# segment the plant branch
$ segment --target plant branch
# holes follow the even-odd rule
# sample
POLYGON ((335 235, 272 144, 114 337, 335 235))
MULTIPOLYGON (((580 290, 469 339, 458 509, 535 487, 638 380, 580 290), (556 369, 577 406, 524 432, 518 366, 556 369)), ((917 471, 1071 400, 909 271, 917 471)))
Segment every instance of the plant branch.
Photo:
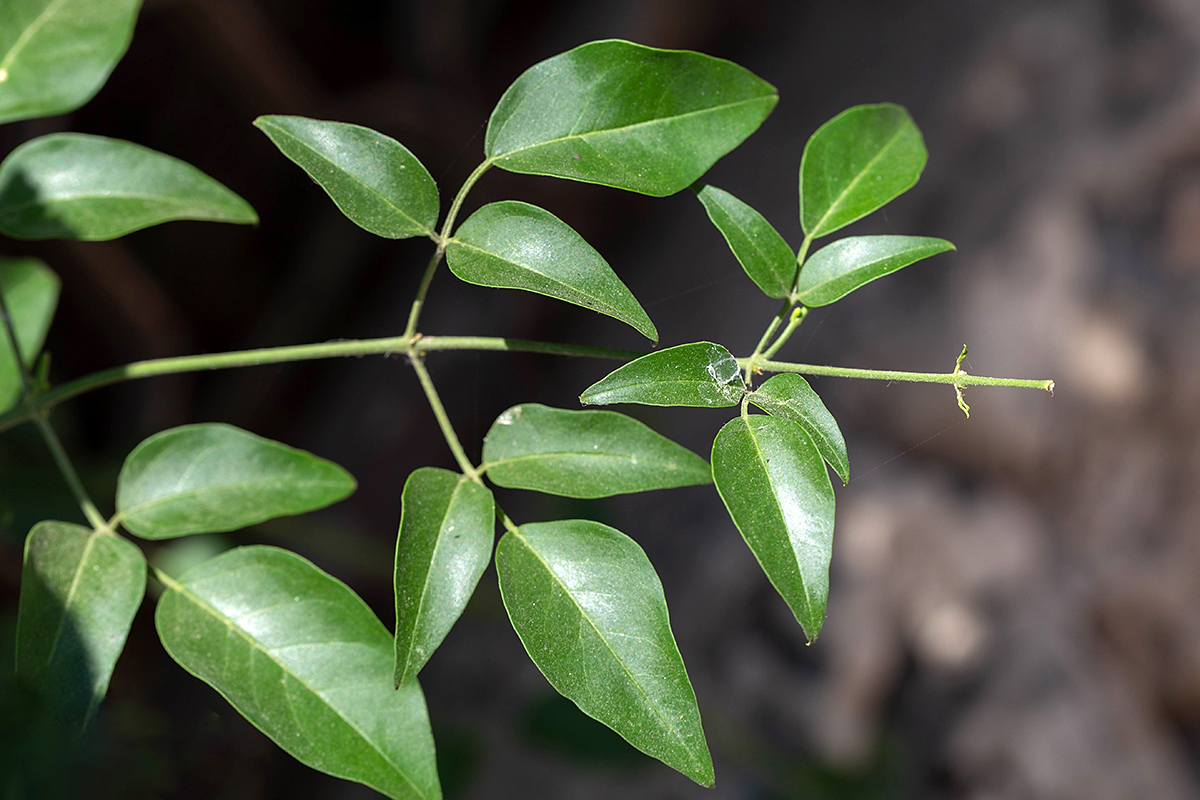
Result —
POLYGON ((478 470, 467 456, 455 432, 430 376, 423 363, 420 355, 414 353, 410 360, 437 420, 446 441, 464 475, 481 484, 478 470))
POLYGON ((792 309, 788 325, 771 346, 762 354, 764 359, 771 359, 786 342, 807 316, 809 309, 806 305, 792 309))
MULTIPOLYGON (((975 376, 959 370, 948 373, 925 373, 847 368, 765 360, 756 360, 756 368, 771 372, 789 372, 812 375, 879 380, 947 384, 958 387, 987 386, 1037 389, 1053 392, 1055 384, 1053 380, 1038 380, 975 376)), ((745 366, 751 359, 738 359, 739 365, 745 366)))
POLYGON ((97 531, 109 531, 106 521, 88 495, 62 444, 52 426, 44 416, 37 415, 34 420, 58 467, 88 522, 97 531))

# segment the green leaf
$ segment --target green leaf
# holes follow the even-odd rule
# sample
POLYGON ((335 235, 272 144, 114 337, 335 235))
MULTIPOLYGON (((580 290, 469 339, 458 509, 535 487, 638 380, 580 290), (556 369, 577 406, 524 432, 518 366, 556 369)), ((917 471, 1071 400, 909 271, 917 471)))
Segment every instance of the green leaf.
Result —
POLYGON ((467 477, 443 469, 421 468, 410 474, 402 493, 402 514, 395 556, 395 596, 396 622, 394 685, 403 685, 414 679, 463 611, 491 557, 496 517, 492 492, 467 477))
POLYGON ((392 684, 393 639, 366 604, 352 590, 296 554, 273 547, 255 546, 233 549, 186 573, 179 582, 170 581, 158 604, 154 622, 166 651, 186 670, 212 686, 248 720, 299 761, 322 772, 365 784, 394 799, 440 799, 433 742, 423 693, 415 681, 396 691, 392 684))
MULTIPOLYGON (((23 365, 27 368, 32 366, 42 348, 56 309, 60 286, 58 276, 39 260, 30 258, 12 259, 0 258, 0 288, 11 316, 20 347, 23 365)), ((0 328, 0 413, 13 406, 20 397, 23 389, 22 368, 17 362, 6 331, 0 328)))
POLYGON ((259 220, 250 204, 196 168, 180 160, 130 142, 77 133, 59 133, 36 138, 19 146, 0 163, 0 231, 10 236, 25 239, 65 238, 87 240, 107 240, 171 220, 193 220, 253 224, 259 220))
POLYGON ((96 94, 127 49, 131 40, 141 0, 5 0, 0 6, 0 123, 65 113, 79 108, 96 94))
POLYGON ((783 238, 760 213, 727 192, 711 185, 696 187, 698 197, 711 220, 724 237, 733 253, 749 276, 768 297, 783 298, 790 294, 797 267, 795 254, 783 238))
POLYGON ((655 327, 636 299, 599 253, 568 225, 541 208, 517 201, 504 201, 483 206, 460 226, 448 244, 446 252, 448 266, 455 275, 466 282, 487 287, 523 289, 585 307, 625 322, 653 341, 658 337, 655 327))
POLYGON ((582 711, 613 729, 634 746, 706 786, 714 784, 713 767, 702 729, 696 699, 671 630, 661 584, 644 552, 633 540, 613 528, 583 519, 524 525, 502 537, 495 557, 503 601, 514 627, 531 658, 555 689, 576 703, 582 711))
POLYGON ((749 395, 750 402, 772 415, 786 419, 800 426, 809 435, 822 457, 832 466, 845 486, 849 481, 849 467, 845 441, 836 421, 817 394, 802 376, 792 373, 781 373, 770 378, 756 391, 749 395))
POLYGON ((821 249, 804 263, 798 283, 798 299, 807 306, 814 307, 831 304, 863 285, 923 259, 955 248, 950 242, 937 238, 883 235, 877 236, 847 237, 834 242, 821 249))
POLYGON ((775 88, 733 62, 687 51, 658 50, 622 40, 591 42, 532 66, 510 86, 492 113, 485 138, 485 153, 496 165, 513 172, 554 176, 620 188, 655 196, 666 196, 687 187, 758 128, 779 100, 775 88))
POLYGON ((698 342, 673 347, 643 356, 619 368, 584 391, 579 400, 585 405, 632 403, 660 406, 724 407, 736 405, 746 392, 736 360, 723 346, 707 342, 698 342))
POLYGON ((705 460, 634 419, 616 412, 560 410, 537 404, 525 404, 508 409, 498 417, 485 438, 482 467, 493 482, 504 487, 528 489, 575 498, 594 498, 666 488, 711 483, 711 471, 705 460))
POLYGON ((835 498, 822 456, 801 426, 779 417, 755 415, 735 418, 723 427, 714 441, 712 459, 714 482, 731 516, 769 579, 793 612, 810 641, 816 638, 823 624, 828 592, 828 569, 831 556, 835 498))
POLYGON ((39 692, 58 723, 82 730, 106 692, 113 671, 143 597, 146 579, 146 563, 139 549, 125 539, 69 523, 48 521, 36 524, 26 539, 17 625, 16 671, 39 692))
POLYGON ((338 465, 303 451, 266 439, 229 425, 215 423, 180 426, 151 436, 136 447, 126 459, 119 476, 116 502, 119 522, 135 534, 148 539, 164 539, 190 534, 230 531, 278 517, 304 513, 335 503, 355 491, 355 479, 338 465))
POLYGON ((926 162, 927 154, 921 134, 903 107, 886 104, 853 106, 821 126, 806 144, 800 168, 800 203, 802 227, 807 235, 814 238, 828 234, 874 211, 909 189, 917 182, 926 162))
POLYGON ((385 238, 398 239, 419 236, 433 236, 439 213, 439 197, 436 183, 421 162, 405 147, 395 140, 371 129, 346 123, 323 121, 295 116, 261 116, 253 123, 267 135, 283 154, 299 166, 322 187, 346 216, 365 230, 385 238))

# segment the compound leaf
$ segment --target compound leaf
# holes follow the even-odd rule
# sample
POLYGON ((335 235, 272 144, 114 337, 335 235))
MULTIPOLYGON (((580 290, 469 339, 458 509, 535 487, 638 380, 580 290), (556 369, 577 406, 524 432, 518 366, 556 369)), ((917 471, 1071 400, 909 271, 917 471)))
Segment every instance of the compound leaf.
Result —
POLYGON ((26 538, 17 624, 16 670, 38 693, 57 723, 82 730, 106 692, 113 671, 143 597, 146 579, 146 563, 138 547, 122 538, 65 522, 49 521, 37 523, 26 538))
POLYGON ((590 42, 530 67, 510 86, 492 113, 485 138, 485 155, 503 169, 521 173, 554 176, 610 186, 655 196, 666 196, 687 187, 758 128, 779 100, 775 88, 734 63, 694 52, 661 50, 618 40, 590 42))
POLYGON ((7 0, 0 4, 0 123, 65 113, 79 108, 96 94, 129 46, 141 0, 7 0))
POLYGON ((0 290, 11 316, 21 353, 21 364, 15 357, 7 332, 0 328, 0 412, 4 412, 13 406, 21 395, 23 386, 22 365, 27 368, 33 365, 44 344, 58 301, 60 285, 57 275, 39 260, 31 258, 9 259, 0 257, 0 290))
POLYGON ((36 138, 17 147, 0 164, 0 231, 15 238, 32 239, 61 238, 88 240, 108 240, 167 221, 194 220, 248 224, 258 223, 257 215, 246 201, 198 169, 178 159, 126 141, 78 133, 58 133, 36 138))
POLYGON ((187 572, 178 582, 170 579, 156 609, 155 624, 165 649, 185 670, 212 686, 242 715, 300 762, 337 777, 361 782, 396 800, 434 800, 441 797, 424 694, 415 680, 397 691, 392 684, 393 639, 366 604, 352 590, 296 554, 273 547, 257 546, 233 549, 187 572))
POLYGON ((381 237, 394 239, 433 235, 439 212, 439 197, 436 183, 421 162, 401 143, 371 129, 351 124, 317 120, 295 116, 261 116, 254 122, 288 158, 299 166, 323 188, 343 213, 362 228, 381 237))
POLYGON ((927 154, 921 134, 905 109, 897 105, 886 104, 853 106, 822 125, 806 144, 800 168, 800 203, 802 227, 807 235, 814 238, 828 234, 874 211, 909 189, 917 182, 926 162, 927 154))
POLYGON ((697 195, 711 220, 721 233, 747 274, 768 297, 785 298, 791 290, 797 267, 795 256, 790 247, 772 225, 757 211, 727 192, 711 185, 697 187, 697 195))
POLYGON ((802 376, 792 373, 780 373, 770 378, 749 397, 751 403, 772 415, 789 420, 802 427, 812 440, 821 455, 833 468, 845 486, 849 479, 848 458, 844 439, 836 421, 817 394, 802 376))
POLYGON ((555 689, 574 702, 585 713, 613 729, 635 747, 673 767, 704 786, 713 785, 713 769, 693 691, 671 630, 662 585, 641 548, 631 539, 613 528, 586 519, 524 525, 502 537, 496 556, 501 594, 510 619, 529 655, 555 689))
POLYGON ((955 248, 950 242, 938 238, 882 235, 843 238, 824 247, 806 261, 801 271, 797 288, 799 301, 810 307, 828 305, 838 300, 857 288, 918 261, 955 248))
POLYGON ((580 397, 581 404, 590 405, 632 403, 661 406, 724 407, 738 404, 745 392, 737 361, 727 349, 714 343, 698 342, 674 347, 648 354, 626 364, 586 389, 580 397))
POLYGON ((825 615, 834 520, 834 494, 824 462, 814 443, 800 426, 784 418, 754 415, 737 417, 725 425, 714 440, 712 458, 714 482, 732 518, 766 574, 791 609, 811 642, 819 634, 825 615))
POLYGON ((116 502, 119 521, 131 532, 148 539, 164 539, 190 534, 230 531, 277 517, 299 514, 321 508, 343 499, 355 490, 355 479, 337 464, 226 424, 213 423, 182 426, 155 434, 142 442, 128 456, 119 475, 116 502))
POLYGON ((462 475, 438 468, 419 468, 408 477, 402 495, 402 515, 396 549, 394 581, 396 620, 394 685, 402 686, 413 680, 462 613, 491 557, 495 525, 495 507, 491 491, 462 475))
POLYGON ((487 287, 523 289, 585 307, 625 322, 653 341, 658 337, 655 327, 638 302, 600 254, 570 227, 552 214, 538 207, 518 201, 504 201, 483 206, 460 226, 448 244, 446 252, 448 266, 455 275, 466 282, 487 287))
POLYGON ((503 487, 528 489, 575 498, 593 498, 665 488, 711 483, 711 470, 704 459, 659 434, 633 418, 611 411, 573 411, 556 409, 537 404, 524 404, 508 409, 499 416, 486 436, 483 451, 483 467, 492 481, 503 487))

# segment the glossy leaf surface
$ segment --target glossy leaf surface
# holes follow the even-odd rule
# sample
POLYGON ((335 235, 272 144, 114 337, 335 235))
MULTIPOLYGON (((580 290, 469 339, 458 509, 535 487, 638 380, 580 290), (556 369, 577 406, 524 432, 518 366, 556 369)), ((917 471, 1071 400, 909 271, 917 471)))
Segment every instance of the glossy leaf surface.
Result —
POLYGON ((832 232, 874 211, 909 189, 917 182, 926 162, 927 154, 921 134, 904 108, 887 103, 851 107, 820 127, 805 146, 800 171, 800 202, 802 226, 806 234, 815 238, 832 232))
POLYGON ((58 723, 81 730, 105 694, 109 681, 143 597, 146 580, 146 563, 139 549, 127 540, 70 523, 49 521, 36 524, 26 539, 17 625, 17 673, 34 687, 58 723))
POLYGON ((129 46, 141 0, 5 0, 0 6, 0 123, 65 113, 79 108, 96 94, 129 46))
POLYGON ((155 613, 155 624, 165 649, 184 669, 214 687, 241 714, 300 762, 328 774, 364 783, 392 798, 431 800, 441 797, 424 694, 415 681, 397 690, 392 687, 393 639, 368 607, 350 588, 294 553, 272 547, 256 546, 233 549, 191 570, 164 592, 155 613))
POLYGON ((395 641, 395 685, 400 686, 414 679, 463 611, 491 557, 496 519, 492 492, 464 476, 443 469, 421 468, 410 474, 402 493, 402 514, 396 550, 394 587, 397 627, 395 641))
POLYGON ((610 411, 575 411, 556 409, 533 403, 509 408, 498 417, 486 436, 482 457, 488 477, 499 486, 527 489, 576 498, 592 498, 712 482, 708 462, 629 416, 610 411))
POLYGON ((253 224, 259 219, 247 202, 199 170, 183 161, 130 142, 79 133, 56 133, 30 140, 13 150, 0 165, 0 231, 12 237, 30 239, 61 238, 89 240, 108 240, 167 221, 192 220, 253 224))
POLYGON ((234 530, 277 517, 299 514, 321 508, 343 499, 355 490, 355 480, 342 467, 308 453, 258 436, 229 425, 215 423, 182 426, 158 433, 141 442, 128 456, 119 475, 116 502, 120 523, 135 534, 150 539, 162 539, 197 533, 210 533, 234 530))
POLYGON ((707 342, 698 342, 678 346, 655 352, 629 362, 585 390, 579 400, 586 405, 633 403, 660 406, 724 407, 737 404, 745 393, 736 359, 723 346, 707 342))
POLYGON ((373 130, 356 125, 291 116, 262 116, 253 123, 268 136, 281 152, 300 167, 323 188, 343 213, 362 228, 381 237, 394 239, 432 235, 439 215, 439 194, 433 178, 417 158, 399 142, 373 130))
POLYGON ((849 467, 845 441, 836 421, 817 394, 802 376, 792 373, 781 373, 771 377, 757 390, 750 395, 751 403, 772 415, 789 420, 802 427, 812 440, 821 455, 834 469, 845 485, 849 479, 849 467))
POLYGON ((538 207, 517 201, 504 201, 483 206, 460 226, 447 246, 446 254, 448 266, 455 275, 468 283, 496 288, 523 289, 585 307, 625 322, 653 341, 657 341, 657 331, 642 307, 600 254, 569 226, 550 213, 538 207))
POLYGON ((619 40, 591 42, 535 65, 522 74, 504 94, 489 119, 484 153, 500 167, 514 172, 555 176, 616 187, 655 196, 665 196, 686 188, 759 127, 778 101, 776 89, 735 63, 693 52, 660 50, 619 40))
POLYGON ((613 528, 585 519, 521 525, 519 534, 505 533, 497 549, 497 568, 502 596, 511 621, 531 658, 555 689, 576 703, 583 712, 614 729, 632 745, 708 787, 713 784, 713 770, 693 690, 669 626, 667 608, 661 584, 645 554, 633 540, 613 528))
POLYGON ((859 287, 932 255, 955 249, 950 242, 937 238, 883 235, 877 236, 847 237, 831 243, 814 254, 805 262, 798 283, 798 299, 807 306, 816 307, 833 303, 859 287))
POLYGON ((780 417, 753 415, 735 418, 723 427, 714 441, 712 457, 714 481, 728 511, 769 579, 794 613, 810 642, 818 636, 824 620, 828 591, 828 576, 834 524, 834 495, 825 465, 815 445, 800 426, 780 417))
POLYGON ((698 189, 697 194, 710 219, 722 234, 733 253, 748 275, 768 297, 785 298, 791 290, 797 267, 795 254, 783 238, 760 213, 729 193, 709 184, 698 189))
MULTIPOLYGON (((27 368, 32 366, 44 344, 58 301, 60 285, 57 275, 39 260, 30 258, 12 259, 0 258, 0 284, 20 347, 23 365, 27 368)), ((0 413, 10 408, 20 399, 23 388, 21 366, 17 361, 6 330, 0 327, 0 413)))

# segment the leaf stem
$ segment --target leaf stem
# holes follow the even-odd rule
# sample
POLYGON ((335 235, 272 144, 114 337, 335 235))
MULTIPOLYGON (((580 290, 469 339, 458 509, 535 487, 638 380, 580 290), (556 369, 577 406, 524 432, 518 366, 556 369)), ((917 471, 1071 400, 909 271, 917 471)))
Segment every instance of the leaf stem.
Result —
POLYGON ((771 346, 762 354, 764 359, 771 359, 786 342, 803 321, 809 312, 809 308, 802 305, 792 310, 788 325, 771 346))
MULTIPOLYGON (((1037 380, 975 376, 959 370, 948 373, 926 373, 863 369, 763 360, 756 360, 757 367, 770 372, 789 372, 812 375, 879 380, 947 384, 958 387, 987 386, 1038 389, 1053 392, 1055 384, 1053 380, 1037 380)), ((745 366, 751 359, 738 359, 739 365, 745 366)))
POLYGON ((454 430, 430 376, 424 365, 420 354, 414 353, 411 358, 412 367, 416 373, 440 427, 446 441, 464 475, 477 482, 481 482, 479 472, 467 456, 454 430))
POLYGON ((88 495, 62 444, 52 426, 44 415, 36 415, 34 420, 60 471, 88 522, 97 531, 107 532, 110 530, 106 521, 88 495))

